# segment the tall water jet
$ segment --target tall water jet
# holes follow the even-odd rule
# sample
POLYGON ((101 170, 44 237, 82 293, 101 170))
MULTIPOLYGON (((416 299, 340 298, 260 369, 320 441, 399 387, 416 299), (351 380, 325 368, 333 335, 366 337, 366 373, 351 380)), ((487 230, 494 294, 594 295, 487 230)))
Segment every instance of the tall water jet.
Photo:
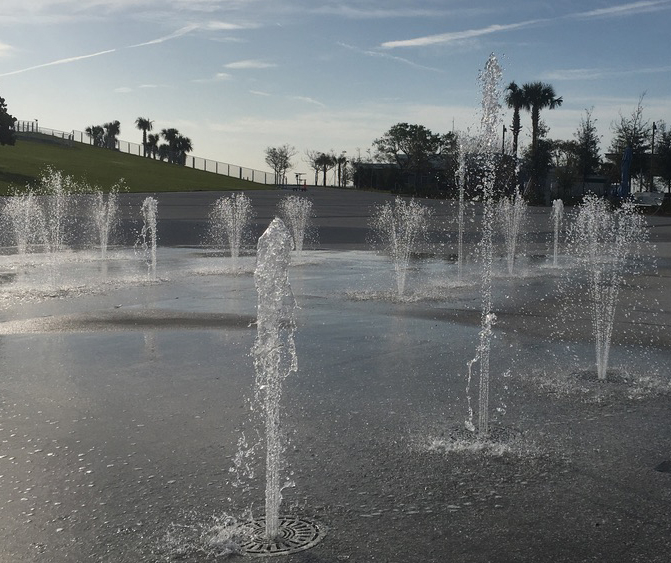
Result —
POLYGON ((288 270, 292 245, 292 237, 281 219, 275 218, 257 243, 257 264, 254 277, 258 296, 257 323, 257 336, 252 350, 256 375, 257 404, 262 405, 266 438, 265 536, 268 541, 276 540, 279 532, 279 510, 282 498, 281 474, 283 448, 280 424, 280 402, 282 394, 282 382, 293 372, 297 372, 297 358, 294 340, 295 324, 294 315, 295 301, 288 279, 288 270))
POLYGON ((522 230, 527 212, 527 204, 517 189, 512 196, 503 198, 499 200, 497 217, 502 231, 504 244, 506 251, 508 274, 513 275, 516 256, 522 230))
POLYGON ((280 201, 278 206, 280 216, 292 235, 295 253, 299 256, 302 251, 306 234, 309 227, 313 211, 313 205, 311 201, 304 197, 296 196, 289 196, 280 201))
POLYGON ((143 201, 141 209, 143 220, 143 224, 140 236, 142 248, 147 258, 148 274, 148 278, 152 281, 156 281, 157 241, 157 211, 158 203, 155 198, 149 196, 143 201))
MULTIPOLYGON (((480 248, 482 263, 481 292, 481 328, 475 357, 469 363, 469 388, 471 371, 474 363, 479 361, 480 372, 479 377, 478 421, 477 431, 480 436, 487 436, 489 432, 489 365, 493 324, 495 323, 496 317, 492 310, 492 283, 494 208, 493 196, 496 173, 497 132, 499 128, 500 115, 500 92, 499 85, 502 75, 502 71, 496 58, 492 53, 479 77, 482 90, 482 108, 480 138, 481 145, 480 155, 482 174, 483 221, 480 248)), ((469 395, 469 418, 466 425, 475 430, 472 420, 469 395)))
POLYGON ((647 239, 644 220, 631 203, 624 203, 618 210, 610 211, 608 202, 595 196, 591 195, 586 197, 570 230, 569 241, 571 254, 577 258, 579 265, 587 279, 587 291, 590 302, 590 309, 595 345, 597 375, 599 380, 606 380, 611 340, 619 291, 626 273, 635 273, 635 269, 631 268, 635 259, 640 255, 641 245, 647 239))
POLYGON ((231 258, 237 260, 242 246, 250 234, 251 222, 253 211, 250 199, 244 193, 237 193, 230 196, 220 198, 216 201, 210 214, 210 236, 214 243, 221 246, 228 245, 231 258))
POLYGON ((116 186, 111 189, 106 198, 100 189, 94 194, 93 209, 93 219, 96 227, 101 254, 101 259, 105 260, 107 256, 107 250, 110 236, 114 229, 117 223, 118 201, 118 189, 116 186))
POLYGON ((456 175, 457 183, 459 191, 458 202, 458 213, 457 217, 458 225, 458 250, 457 254, 458 274, 458 279, 461 283, 463 272, 463 264, 464 260, 463 251, 463 245, 465 213, 465 191, 466 169, 466 162, 465 147, 460 135, 458 138, 458 165, 456 175))
POLYGON ((43 244, 45 237, 45 222, 43 210, 35 195, 31 190, 26 193, 13 196, 7 199, 6 203, 3 209, 3 216, 6 222, 9 226, 14 236, 14 240, 18 254, 25 254, 30 251, 34 245, 43 244))
POLYGON ((418 250, 419 245, 426 236, 428 227, 428 220, 431 215, 431 210, 413 199, 407 202, 397 196, 394 203, 388 202, 378 207, 372 219, 371 226, 393 262, 398 296, 402 298, 404 294, 409 263, 412 254, 418 250))
POLYGON ((558 263, 559 241, 564 212, 564 208, 563 201, 560 199, 553 200, 551 216, 553 227, 553 267, 557 267, 558 263))

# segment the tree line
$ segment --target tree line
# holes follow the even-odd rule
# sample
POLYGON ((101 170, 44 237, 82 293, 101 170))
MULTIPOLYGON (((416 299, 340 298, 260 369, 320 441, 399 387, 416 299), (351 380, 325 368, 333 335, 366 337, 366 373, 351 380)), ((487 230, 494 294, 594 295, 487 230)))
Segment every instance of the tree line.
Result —
MULTIPOLYGON (((191 139, 183 135, 175 128, 165 128, 155 135, 149 132, 153 130, 154 121, 148 118, 138 117, 135 122, 136 128, 141 131, 143 135, 142 144, 144 157, 157 159, 171 163, 185 165, 187 154, 193 150, 193 145, 191 139)), ((116 120, 99 125, 86 127, 85 132, 91 140, 93 145, 101 148, 116 149, 120 132, 120 122, 116 120)))
MULTIPOLYGON (((602 157, 600 139, 592 109, 586 109, 571 140, 556 140, 549 136, 550 129, 541 118, 542 111, 560 108, 564 102, 552 85, 537 81, 519 85, 513 80, 505 88, 502 102, 513 112, 511 122, 503 125, 500 154, 492 155, 496 163, 496 192, 502 195, 519 188, 529 201, 541 202, 550 171, 559 195, 568 199, 574 186, 587 183, 597 177, 612 185, 620 184, 622 154, 628 146, 632 155, 631 173, 639 188, 652 190, 662 186, 671 193, 671 132, 662 120, 652 122, 644 117, 643 95, 630 116, 621 116, 611 124, 612 142, 602 157), (531 142, 524 147, 520 147, 523 111, 530 116, 531 142)), ((327 174, 333 170, 333 185, 344 186, 351 182, 358 188, 376 188, 417 195, 452 197, 458 192, 457 171, 462 165, 468 189, 476 193, 480 180, 476 141, 459 132, 435 133, 422 125, 401 122, 394 125, 372 143, 373 152, 347 159, 344 152, 306 150, 304 160, 314 172, 314 184, 327 185, 327 174)), ((266 161, 282 179, 293 165, 291 158, 296 155, 294 147, 286 146, 266 149, 266 161)))

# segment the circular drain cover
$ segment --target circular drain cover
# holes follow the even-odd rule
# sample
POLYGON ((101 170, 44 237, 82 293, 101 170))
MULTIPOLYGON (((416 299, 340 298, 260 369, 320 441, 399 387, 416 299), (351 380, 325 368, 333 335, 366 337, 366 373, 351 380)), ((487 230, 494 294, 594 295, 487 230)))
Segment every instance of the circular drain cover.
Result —
POLYGON ((307 519, 288 516, 279 516, 279 536, 273 540, 266 540, 265 535, 265 517, 255 520, 245 525, 248 529, 247 537, 241 544, 240 549, 243 553, 254 556, 266 556, 285 555, 305 550, 314 546, 323 539, 325 532, 317 526, 315 522, 307 519))

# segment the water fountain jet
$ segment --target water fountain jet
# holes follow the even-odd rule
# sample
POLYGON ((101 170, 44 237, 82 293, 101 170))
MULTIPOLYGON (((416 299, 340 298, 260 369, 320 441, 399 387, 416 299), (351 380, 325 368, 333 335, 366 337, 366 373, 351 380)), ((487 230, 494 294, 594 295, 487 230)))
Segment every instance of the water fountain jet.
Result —
POLYGON ((419 244, 426 235, 431 210, 413 199, 407 202, 397 196, 393 204, 388 202, 378 207, 372 221, 371 226, 384 246, 384 249, 393 262, 398 296, 403 298, 410 259, 413 253, 417 251, 419 244))
POLYGON ((241 249, 249 235, 253 213, 251 201, 244 193, 237 193, 230 196, 221 198, 216 201, 210 214, 210 236, 215 244, 223 246, 225 241, 228 245, 231 258, 236 261, 239 256, 241 249))
POLYGON ((553 267, 557 268, 558 260, 559 240, 562 222, 563 221, 564 209, 563 201, 560 199, 553 200, 551 216, 553 227, 553 267))
POLYGON ((279 213, 285 225, 289 230, 292 236, 294 244, 294 251, 299 257, 303 249, 304 241, 312 214, 313 203, 305 197, 295 196, 288 196, 278 203, 279 213))
POLYGON ((612 211, 608 208, 608 201, 591 195, 586 197, 580 208, 569 233, 569 243, 572 255, 576 257, 580 270, 587 276, 587 291, 590 302, 590 311, 595 343, 597 376, 599 380, 606 380, 610 347, 619 293, 626 273, 635 273, 631 266, 640 253, 640 248, 646 237, 645 223, 643 218, 636 210, 633 204, 625 202, 618 210, 612 211))
POLYGON ((148 277, 151 281, 156 281, 157 277, 156 263, 157 261, 157 209, 158 203, 155 198, 148 196, 142 203, 141 211, 143 218, 143 226, 140 234, 142 247, 144 252, 147 257, 148 277))

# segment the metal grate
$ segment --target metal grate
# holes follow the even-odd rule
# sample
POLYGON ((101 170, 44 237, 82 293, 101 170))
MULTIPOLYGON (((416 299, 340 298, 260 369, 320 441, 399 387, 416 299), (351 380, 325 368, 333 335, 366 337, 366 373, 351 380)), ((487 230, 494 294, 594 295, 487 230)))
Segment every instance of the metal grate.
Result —
POLYGON ((240 551, 248 555, 259 557, 285 555, 309 549, 321 541, 325 535, 325 531, 314 522, 308 519, 289 516, 280 516, 279 529, 279 536, 273 540, 266 540, 265 535, 265 518, 261 518, 245 524, 247 537, 240 547, 240 551))

